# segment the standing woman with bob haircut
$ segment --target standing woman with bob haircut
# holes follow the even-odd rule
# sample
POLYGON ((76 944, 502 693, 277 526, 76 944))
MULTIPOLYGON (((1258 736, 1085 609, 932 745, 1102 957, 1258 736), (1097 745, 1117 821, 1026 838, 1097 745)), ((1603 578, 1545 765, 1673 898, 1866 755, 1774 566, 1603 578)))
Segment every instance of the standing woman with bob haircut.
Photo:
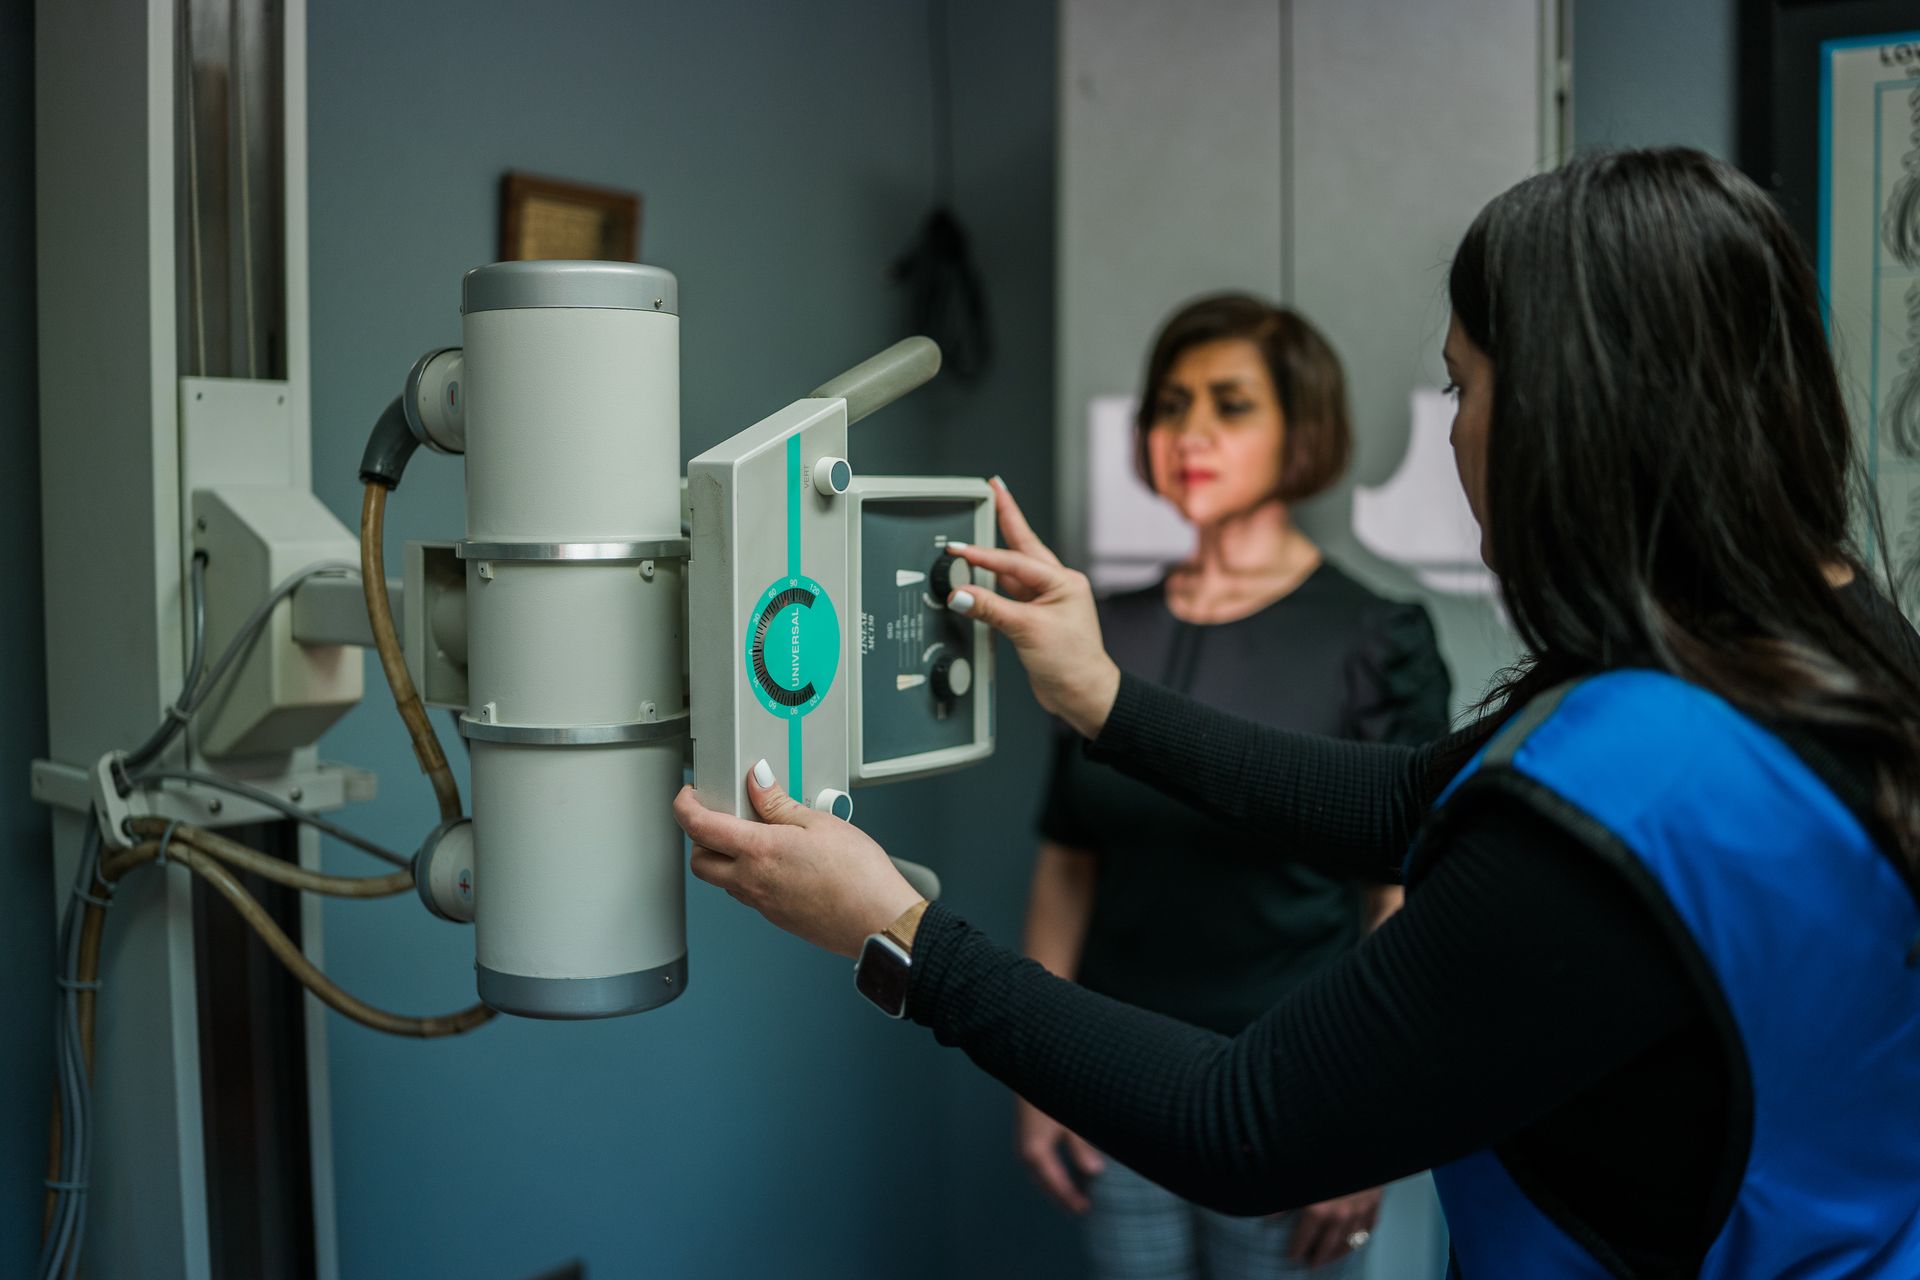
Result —
POLYGON ((693 870, 817 945, 854 955, 876 980, 904 953, 901 1011, 1111 1155, 1183 1194, 1231 1212, 1269 1212, 1434 1167, 1459 1274, 1469 1280, 1695 1276, 1912 1279, 1920 1270, 1920 671, 1913 632, 1869 581, 1849 527, 1855 449, 1806 256, 1770 199, 1733 168, 1689 149, 1594 154, 1524 182, 1488 205, 1452 262, 1446 360, 1460 397, 1453 444, 1488 562, 1528 656, 1491 698, 1480 724, 1422 749, 1343 743, 1260 728, 1122 675, 1103 651, 1085 579, 1059 565, 1002 495, 1007 550, 962 549, 999 584, 949 601, 1011 637, 1039 696, 1117 766, 1246 829, 1250 848, 1308 838, 1351 871, 1407 881, 1407 905, 1361 945, 1230 1040, 1081 991, 997 946, 944 906, 923 904, 863 832, 791 803, 763 767, 748 784, 765 824, 709 813, 684 791, 676 810, 694 839, 693 870), (905 953, 862 942, 879 932, 905 941, 905 953))
MULTIPOLYGON (((1154 584, 1101 601, 1098 619, 1108 650, 1122 669, 1267 726, 1358 740, 1418 743, 1447 732, 1449 683, 1425 609, 1380 598, 1329 561, 1291 517, 1291 507, 1338 481, 1352 451, 1342 363, 1322 334, 1298 313, 1243 294, 1219 294, 1191 301, 1165 321, 1151 348, 1133 432, 1138 475, 1195 529, 1194 551, 1154 584)), ((1111 998, 1233 1036, 1353 945, 1399 903, 1400 889, 1334 878, 1304 865, 1314 854, 1280 844, 1251 850, 1234 830, 1135 780, 1085 760, 1072 733, 1062 735, 1044 803, 1025 934, 1025 952, 1053 972, 1111 998)), ((1043 1191, 1070 1211, 1085 1214, 1085 1236, 1097 1280, 1244 1280, 1302 1274, 1357 1278, 1382 1194, 1371 1187, 1275 1216, 1230 1217, 1187 1202, 1094 1150, 1041 1109, 1017 1100, 1017 1150, 1043 1191)))

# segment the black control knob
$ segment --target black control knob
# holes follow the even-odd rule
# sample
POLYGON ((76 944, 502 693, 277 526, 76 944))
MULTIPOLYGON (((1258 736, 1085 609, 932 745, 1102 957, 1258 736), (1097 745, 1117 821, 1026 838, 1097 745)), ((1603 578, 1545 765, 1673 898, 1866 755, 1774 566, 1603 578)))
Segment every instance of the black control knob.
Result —
POLYGON ((949 595, 953 590, 970 586, 973 582, 972 566, 967 561, 943 552, 937 558, 928 575, 932 599, 944 606, 949 595))
POLYGON ((929 674, 929 682, 936 698, 943 703, 952 703, 970 692, 973 675, 970 662, 966 658, 957 656, 941 656, 934 664, 929 674))

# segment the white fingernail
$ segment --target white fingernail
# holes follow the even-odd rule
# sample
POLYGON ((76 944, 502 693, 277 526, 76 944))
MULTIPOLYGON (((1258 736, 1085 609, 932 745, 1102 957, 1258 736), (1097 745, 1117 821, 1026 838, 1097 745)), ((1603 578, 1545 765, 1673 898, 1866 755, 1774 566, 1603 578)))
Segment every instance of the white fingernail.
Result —
POLYGON ((950 539, 945 545, 950 550, 963 550, 968 548, 970 544, 966 542, 950 539))
POLYGON ((773 787, 775 780, 774 775, 768 762, 763 758, 755 763, 752 771, 756 784, 763 789, 773 787))
POLYGON ((976 601, 971 593, 963 590, 955 593, 948 602, 949 609, 962 614, 970 614, 974 607, 976 601))
POLYGON ((989 483, 1003 489, 1007 488, 1005 481, 997 474, 989 478, 989 483))

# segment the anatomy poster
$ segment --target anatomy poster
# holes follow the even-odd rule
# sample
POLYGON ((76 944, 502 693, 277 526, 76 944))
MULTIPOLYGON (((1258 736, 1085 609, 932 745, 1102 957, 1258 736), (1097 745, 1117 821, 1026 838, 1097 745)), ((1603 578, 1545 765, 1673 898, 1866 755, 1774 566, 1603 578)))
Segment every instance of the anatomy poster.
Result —
POLYGON ((1829 307, 1829 327, 1855 427, 1884 513, 1901 601, 1911 617, 1920 616, 1920 30, 1903 34, 1830 41, 1821 46, 1822 68, 1819 267, 1829 307))

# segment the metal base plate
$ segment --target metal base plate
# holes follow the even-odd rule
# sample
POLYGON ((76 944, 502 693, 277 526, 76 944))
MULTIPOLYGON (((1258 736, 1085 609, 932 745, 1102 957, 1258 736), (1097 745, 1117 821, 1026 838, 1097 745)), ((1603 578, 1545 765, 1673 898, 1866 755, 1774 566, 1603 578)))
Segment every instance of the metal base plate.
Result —
POLYGON ((629 1015, 664 1006, 684 992, 687 982, 687 958, 684 954, 668 964, 651 969, 597 978, 548 978, 502 973, 476 963, 478 994, 482 1001, 499 1012, 525 1017, 552 1020, 580 1020, 629 1015))

